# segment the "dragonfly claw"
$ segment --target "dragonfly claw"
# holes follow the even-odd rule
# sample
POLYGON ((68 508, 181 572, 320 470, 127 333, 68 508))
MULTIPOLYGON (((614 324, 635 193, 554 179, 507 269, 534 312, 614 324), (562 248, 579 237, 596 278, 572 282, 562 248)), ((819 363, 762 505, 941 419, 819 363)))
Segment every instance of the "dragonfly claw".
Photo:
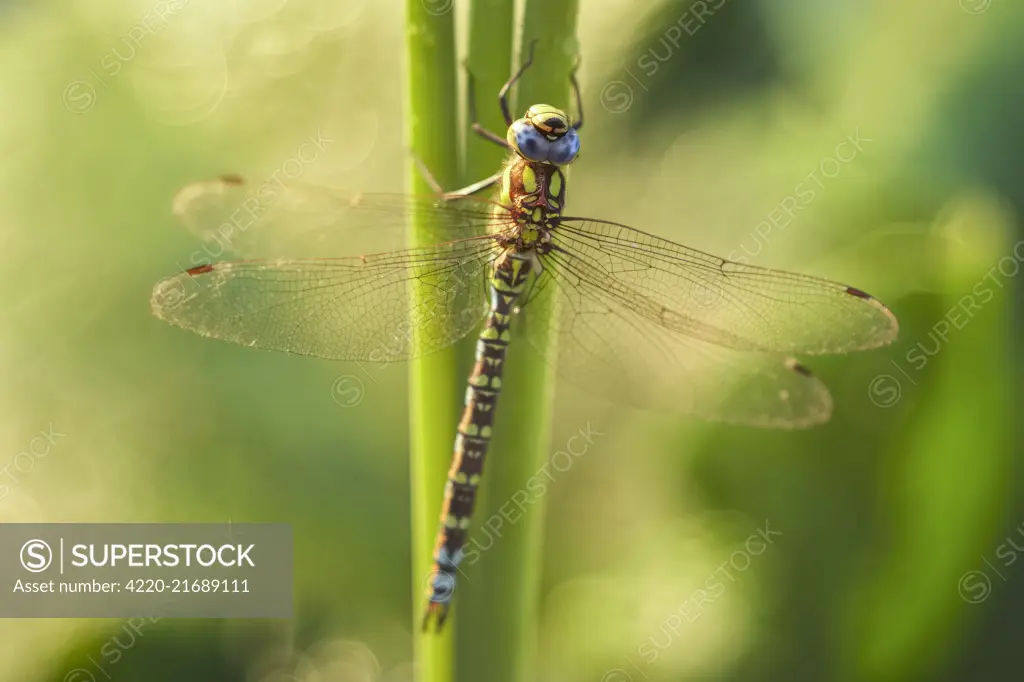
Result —
POLYGON ((422 624, 422 631, 428 633, 431 619, 436 615, 436 623, 435 632, 440 632, 443 628, 445 622, 449 611, 450 605, 446 603, 434 602, 432 601, 428 603, 422 624))

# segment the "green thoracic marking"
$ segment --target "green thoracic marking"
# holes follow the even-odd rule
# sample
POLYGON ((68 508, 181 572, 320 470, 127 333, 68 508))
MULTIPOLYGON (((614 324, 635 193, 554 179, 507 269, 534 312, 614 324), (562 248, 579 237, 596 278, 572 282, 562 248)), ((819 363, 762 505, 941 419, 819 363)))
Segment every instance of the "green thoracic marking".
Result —
POLYGON ((561 193, 562 183, 562 177, 561 173, 554 173, 551 177, 548 189, 549 195, 557 197, 561 193))
POLYGON ((538 186, 537 182, 536 173, 530 168, 523 168, 522 178, 524 189, 527 194, 532 194, 537 191, 538 186))
POLYGON ((510 193, 511 181, 511 173, 513 169, 513 164, 508 164, 502 176, 502 182, 499 196, 501 205, 504 206, 512 206, 512 201, 510 193))

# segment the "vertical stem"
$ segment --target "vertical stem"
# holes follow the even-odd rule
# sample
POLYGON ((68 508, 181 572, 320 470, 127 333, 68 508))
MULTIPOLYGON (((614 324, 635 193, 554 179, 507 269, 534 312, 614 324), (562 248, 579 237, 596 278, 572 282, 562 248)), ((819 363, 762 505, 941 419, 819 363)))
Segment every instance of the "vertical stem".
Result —
POLYGON ((522 103, 521 110, 531 103, 548 103, 562 108, 574 114, 568 75, 580 49, 575 35, 578 10, 578 0, 526 0, 523 25, 521 53, 525 55, 531 41, 537 39, 535 68, 528 70, 520 82, 518 100, 522 103))
MULTIPOLYGON (((497 94, 509 77, 513 68, 514 3, 507 0, 474 0, 470 6, 467 66, 475 81, 475 106, 479 120, 485 128, 504 136, 506 126, 499 108, 497 94)), ((481 138, 467 129, 466 158, 466 183, 494 174, 507 157, 507 152, 498 146, 481 138)))
MULTIPOLYGON (((458 376, 455 349, 448 349, 413 361, 410 367, 410 433, 413 551, 412 555, 414 648, 419 682, 449 682, 452 678, 452 639, 450 626, 442 633, 422 633, 420 629, 434 537, 436 533, 445 477, 452 455, 453 430, 458 418, 462 383, 458 376)), ((440 183, 453 188, 457 175, 457 83, 455 65, 454 24, 451 3, 407 0, 406 11, 407 33, 407 139, 413 153, 426 164, 440 183)), ((423 216, 413 216, 410 226, 410 242, 414 245, 426 243, 431 227, 423 216)), ((431 190, 410 160, 408 182, 414 194, 428 194, 431 190)), ((430 296, 427 291, 414 291, 415 296, 430 296)))
MULTIPOLYGON (((487 493, 474 515, 476 529, 469 537, 479 539, 478 560, 467 566, 457 608, 464 609, 460 627, 457 669, 460 681, 521 682, 535 679, 545 500, 527 490, 527 482, 538 475, 548 458, 552 416, 553 378, 549 363, 530 349, 525 339, 514 329, 497 410, 496 425, 483 483, 487 493)), ((534 65, 524 77, 514 100, 513 115, 520 114, 529 104, 544 102, 572 110, 568 74, 577 51, 575 37, 577 0, 526 0, 522 52, 525 56, 530 40, 537 39, 534 65)), ((496 91, 511 72, 506 62, 504 75, 492 73, 491 59, 495 67, 512 32, 496 3, 478 1, 471 16, 470 65, 480 64, 480 72, 473 71, 477 81, 478 114, 500 134, 505 128, 496 104, 496 91), (503 22, 492 25, 490 11, 500 14, 503 22)), ((490 173, 483 165, 495 152, 476 151, 485 141, 468 141, 470 167, 490 173)), ((550 304, 538 297, 524 313, 530 321, 554 314, 550 304)))

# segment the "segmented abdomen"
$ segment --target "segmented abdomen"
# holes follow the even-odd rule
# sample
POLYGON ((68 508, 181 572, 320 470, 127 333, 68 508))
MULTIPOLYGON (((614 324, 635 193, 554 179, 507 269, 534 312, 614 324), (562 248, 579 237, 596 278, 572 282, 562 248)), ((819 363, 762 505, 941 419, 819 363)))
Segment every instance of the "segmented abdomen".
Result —
POLYGON ((510 333, 509 329, 513 307, 525 287, 531 266, 530 257, 508 252, 498 259, 491 280, 491 302, 490 313, 477 343, 476 362, 469 377, 464 412, 457 429, 452 465, 448 475, 434 555, 434 567, 430 578, 429 601, 423 624, 425 630, 432 615, 436 614, 438 630, 444 624, 453 594, 458 569, 462 558, 478 488, 491 435, 510 333))

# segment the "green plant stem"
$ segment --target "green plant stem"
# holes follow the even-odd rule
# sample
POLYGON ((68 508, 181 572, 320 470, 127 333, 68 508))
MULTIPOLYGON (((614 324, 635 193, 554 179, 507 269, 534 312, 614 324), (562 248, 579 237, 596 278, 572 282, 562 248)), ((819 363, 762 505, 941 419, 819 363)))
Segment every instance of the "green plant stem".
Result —
MULTIPOLYGON (((414 648, 420 682, 449 682, 453 678, 451 626, 440 633, 424 633, 420 630, 433 545, 443 493, 443 482, 452 457, 453 430, 458 418, 464 379, 459 380, 456 349, 447 349, 413 361, 410 366, 410 439, 412 507, 412 555, 414 648)), ((454 24, 452 12, 434 13, 438 8, 422 0, 407 0, 406 15, 407 73, 407 98, 406 103, 407 139, 413 153, 426 164, 440 183, 451 188, 457 178, 457 83, 455 65, 454 24)), ((423 216, 415 216, 410 224, 410 242, 414 245, 429 243, 431 227, 423 216)), ((430 188, 410 160, 408 184, 416 194, 430 194, 430 188)), ((415 296, 428 297, 428 291, 413 291, 415 296)))
MULTIPOLYGON (((553 378, 550 365, 513 329, 494 433, 482 486, 487 490, 476 509, 471 539, 479 538, 478 560, 464 569, 468 577, 459 588, 457 608, 462 609, 457 655, 459 681, 522 682, 535 679, 545 500, 527 491, 527 482, 540 474, 549 454, 552 418, 553 378)), ((513 116, 520 115, 529 104, 543 102, 570 107, 568 74, 575 56, 576 0, 527 0, 521 54, 526 55, 530 41, 537 38, 534 67, 527 72, 513 101, 513 116)), ((482 122, 494 131, 503 134, 506 127, 496 103, 496 92, 512 72, 508 53, 512 39, 512 11, 498 2, 479 0, 471 7, 469 64, 476 80, 477 110, 482 122)), ((495 171, 503 154, 500 148, 472 135, 467 143, 467 167, 484 175, 495 171)), ((524 314, 535 324, 554 312, 538 298, 524 314)))
MULTIPOLYGON (((474 0, 470 6, 467 66, 475 81, 475 101, 477 116, 484 127, 503 136, 507 127, 498 106, 497 93, 509 77, 513 66, 512 58, 514 25, 514 5, 507 0, 474 0)), ((507 152, 500 147, 481 138, 467 128, 465 182, 469 183, 492 174, 498 169, 507 157, 507 152)))

